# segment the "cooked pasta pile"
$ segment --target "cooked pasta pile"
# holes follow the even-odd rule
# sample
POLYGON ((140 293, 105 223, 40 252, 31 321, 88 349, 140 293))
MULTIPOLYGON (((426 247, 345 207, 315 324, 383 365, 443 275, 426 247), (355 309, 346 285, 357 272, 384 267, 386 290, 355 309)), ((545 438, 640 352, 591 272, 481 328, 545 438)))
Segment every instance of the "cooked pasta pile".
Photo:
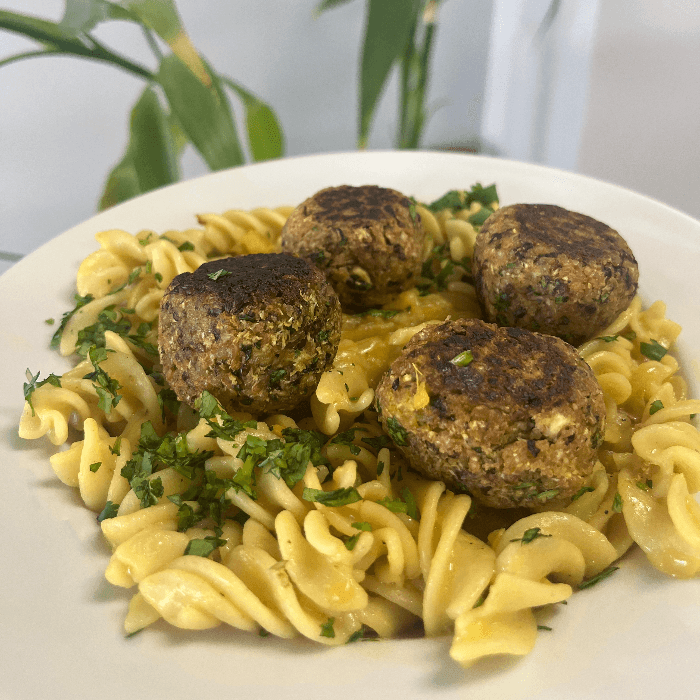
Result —
POLYGON ((537 639, 537 608, 566 600, 576 590, 613 573, 616 561, 636 542, 656 568, 674 577, 693 577, 700 568, 700 508, 692 495, 700 489, 700 435, 691 422, 700 402, 689 399, 672 349, 681 327, 666 318, 662 301, 644 309, 638 298, 603 335, 579 348, 605 391, 607 431, 591 481, 564 510, 523 514, 477 508, 468 495, 454 493, 411 472, 377 422, 372 406, 376 382, 411 336, 430 322, 481 315, 467 269, 484 202, 474 201, 466 208, 445 207, 437 213, 418 205, 429 239, 421 284, 380 309, 344 318, 342 339, 333 368, 323 375, 305 416, 228 414, 207 394, 195 411, 179 404, 158 371, 157 326, 160 299, 174 276, 214 257, 276 251, 279 234, 291 207, 200 215, 201 228, 166 233, 106 231, 96 235, 101 248, 84 259, 77 276, 76 308, 65 315, 54 340, 62 356, 77 354, 79 362, 61 377, 29 375, 19 433, 25 439, 48 437, 54 445, 66 447, 52 456, 51 465, 62 482, 78 489, 86 506, 99 514, 102 531, 114 549, 105 574, 112 584, 134 589, 124 628, 131 634, 162 618, 180 628, 203 629, 221 624, 287 638, 302 635, 322 644, 336 645, 373 636, 394 637, 423 626, 426 636, 453 635, 451 656, 463 666, 489 654, 528 654, 537 639))

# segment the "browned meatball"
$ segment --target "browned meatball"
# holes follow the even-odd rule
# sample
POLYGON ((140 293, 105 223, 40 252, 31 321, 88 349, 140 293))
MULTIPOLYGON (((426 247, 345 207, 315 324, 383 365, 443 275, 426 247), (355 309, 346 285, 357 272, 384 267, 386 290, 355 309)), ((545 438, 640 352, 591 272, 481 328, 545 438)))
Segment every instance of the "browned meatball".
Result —
POLYGON ((494 508, 535 507, 546 504, 565 505, 584 486, 593 469, 604 430, 605 409, 602 392, 590 368, 571 346, 559 339, 517 328, 503 328, 475 319, 461 319, 427 327, 415 335, 378 384, 376 391, 377 409, 384 428, 415 469, 431 479, 442 480, 453 490, 469 492, 477 501, 494 508))
POLYGON ((290 410, 312 394, 323 371, 332 365, 340 338, 341 311, 338 297, 321 272, 305 261, 287 254, 255 254, 206 262, 193 273, 181 273, 172 281, 161 302, 159 329, 159 346, 164 375, 180 400, 192 405, 205 389, 214 395, 227 410, 244 410, 259 413, 290 410))
POLYGON ((636 261, 628 245, 616 231, 593 218, 552 205, 532 204, 516 204, 500 208, 485 221, 476 238, 473 260, 473 271, 477 293, 487 320, 505 326, 515 326, 557 336, 576 346, 600 333, 629 305, 637 290, 638 270, 636 261))
POLYGON ((309 260, 323 270, 338 294, 343 308, 358 309, 379 306, 415 284, 421 270, 424 242, 424 230, 414 205, 408 198, 395 190, 368 185, 357 187, 343 185, 322 190, 306 200, 292 212, 281 233, 281 250, 309 260))

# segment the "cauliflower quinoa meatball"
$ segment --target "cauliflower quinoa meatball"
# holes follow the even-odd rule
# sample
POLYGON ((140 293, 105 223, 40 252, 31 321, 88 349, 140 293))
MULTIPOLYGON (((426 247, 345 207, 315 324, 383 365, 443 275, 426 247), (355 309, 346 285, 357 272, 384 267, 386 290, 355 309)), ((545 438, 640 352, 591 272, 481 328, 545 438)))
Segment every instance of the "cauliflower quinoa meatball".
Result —
POLYGON ((261 413, 290 410, 312 394, 322 373, 332 365, 340 339, 341 311, 338 297, 321 272, 305 261, 287 254, 252 254, 204 263, 194 273, 183 273, 174 278, 160 303, 159 346, 164 375, 179 399, 192 406, 205 389, 215 396, 225 409, 261 413))
POLYGON ((515 326, 557 336, 576 346, 603 331, 629 305, 636 293, 638 280, 637 263, 628 245, 616 231, 591 217, 553 205, 533 204, 516 204, 500 208, 485 221, 477 235, 473 258, 473 273, 477 294, 487 320, 503 326, 515 326))
POLYGON ((379 306, 414 285, 420 273, 424 246, 424 230, 414 205, 406 196, 394 190, 370 185, 356 187, 345 185, 323 189, 307 199, 291 213, 281 233, 281 249, 310 261, 323 270, 338 294, 344 309, 361 309, 379 306))
POLYGON ((603 395, 592 371, 571 346, 555 337, 516 328, 503 328, 475 319, 462 319, 428 326, 415 335, 382 378, 376 390, 377 410, 385 430, 405 455, 412 467, 429 478, 444 481, 451 490, 470 493, 479 503, 495 508, 540 507, 544 504, 563 506, 585 485, 596 463, 597 449, 603 438, 605 409, 603 395))

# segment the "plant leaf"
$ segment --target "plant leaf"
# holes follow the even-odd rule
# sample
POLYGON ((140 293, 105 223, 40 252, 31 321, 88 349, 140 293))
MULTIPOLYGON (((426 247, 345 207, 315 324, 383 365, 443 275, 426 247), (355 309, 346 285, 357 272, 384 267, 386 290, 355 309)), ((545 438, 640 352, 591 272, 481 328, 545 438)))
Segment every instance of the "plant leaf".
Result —
POLYGON ((361 67, 360 86, 359 138, 358 145, 361 149, 366 147, 370 128, 377 104, 391 70, 395 63, 402 55, 411 34, 411 29, 417 18, 417 6, 414 0, 369 0, 369 5, 364 37, 361 67))
POLYGON ((169 101, 172 112, 187 136, 201 154, 211 170, 218 170, 242 164, 245 161, 227 98, 221 87, 218 77, 213 71, 209 70, 212 88, 207 87, 194 76, 181 60, 173 55, 162 58, 159 71, 159 80, 169 101))
POLYGON ((99 204, 99 209, 104 209, 142 193, 149 191, 178 180, 179 176, 177 161, 178 149, 173 131, 167 117, 162 108, 157 94, 151 86, 145 89, 132 110, 130 121, 130 140, 124 157, 112 171, 109 176, 99 204))
POLYGON ((125 0, 120 4, 135 15, 169 45, 175 55, 179 57, 201 82, 207 86, 211 85, 211 77, 195 47, 186 33, 179 16, 174 0, 125 0))
POLYGON ((221 77, 222 81, 234 91, 243 103, 245 111, 245 117, 249 146, 253 160, 260 161, 281 157, 284 153, 285 148, 283 131, 274 111, 265 103, 241 86, 230 79, 221 77))
POLYGON ((131 148, 133 152, 133 159, 141 191, 145 192, 179 180, 179 176, 176 151, 167 117, 162 108, 157 94, 152 87, 147 87, 132 110, 130 128, 131 148))
POLYGON ((128 11, 113 3, 102 0, 65 0, 65 10, 60 25, 69 30, 76 32, 88 33, 100 22, 111 19, 135 19, 128 11))
POLYGON ((317 16, 328 9, 332 9, 341 5, 346 4, 352 0, 322 0, 317 6, 314 11, 314 15, 317 16))
POLYGON ((141 194, 141 193, 131 153, 128 149, 122 160, 115 166, 108 176, 107 181, 98 205, 98 210, 103 210, 141 194))

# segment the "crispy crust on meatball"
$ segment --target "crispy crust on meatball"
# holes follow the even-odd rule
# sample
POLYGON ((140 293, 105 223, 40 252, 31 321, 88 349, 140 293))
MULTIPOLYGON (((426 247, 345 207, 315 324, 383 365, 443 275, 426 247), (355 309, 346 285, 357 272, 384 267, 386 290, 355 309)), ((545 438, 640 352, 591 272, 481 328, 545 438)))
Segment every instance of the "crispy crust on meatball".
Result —
POLYGON ((179 399, 192 406, 205 389, 215 396, 227 410, 243 410, 261 413, 290 410, 312 394, 322 373, 332 365, 340 339, 341 313, 338 297, 321 272, 305 261, 287 254, 255 254, 206 262, 193 273, 181 273, 172 281, 161 302, 159 329, 159 349, 165 377, 179 399))
POLYGON ((493 508, 536 507, 546 504, 565 505, 584 486, 596 463, 597 449, 603 438, 605 409, 602 392, 591 369, 569 345, 557 338, 515 328, 503 328, 475 319, 461 319, 427 327, 415 335, 381 380, 376 390, 377 408, 384 428, 415 469, 431 479, 442 480, 453 490, 469 492, 478 501, 493 508))
POLYGON ((413 204, 408 198, 396 190, 370 185, 356 187, 344 185, 324 189, 307 199, 292 212, 281 233, 281 247, 283 251, 305 258, 323 270, 340 297, 343 308, 358 309, 379 306, 415 284, 420 272, 424 243, 424 228, 413 204))
POLYGON ((473 259, 473 272, 476 290, 487 320, 505 326, 515 326, 557 336, 576 346, 603 331, 629 305, 636 293, 638 280, 637 262, 625 240, 612 228, 588 216, 553 205, 531 204, 515 204, 501 208, 487 219, 477 235, 473 259))

